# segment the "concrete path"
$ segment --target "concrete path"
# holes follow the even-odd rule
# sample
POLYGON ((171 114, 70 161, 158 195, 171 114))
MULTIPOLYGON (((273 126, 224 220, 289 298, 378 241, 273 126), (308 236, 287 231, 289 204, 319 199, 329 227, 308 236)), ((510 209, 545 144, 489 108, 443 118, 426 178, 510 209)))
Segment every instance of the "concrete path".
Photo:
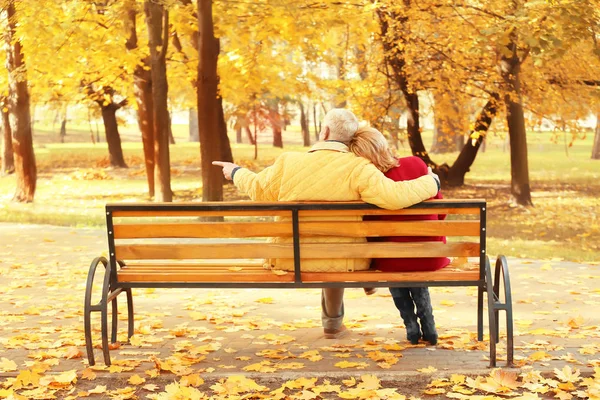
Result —
MULTIPOLYGON (((360 288, 346 291, 346 324, 352 332, 345 339, 331 341, 323 338, 320 323, 320 290, 228 290, 178 289, 134 290, 136 336, 132 344, 126 344, 126 323, 124 301, 120 305, 119 339, 124 344, 111 352, 116 367, 111 370, 95 370, 100 378, 115 386, 114 372, 120 372, 119 379, 123 381, 133 374, 143 375, 160 363, 168 382, 175 379, 168 369, 181 375, 192 371, 214 380, 235 374, 283 379, 313 376, 336 378, 369 374, 396 379, 402 376, 428 380, 433 376, 460 374, 488 374, 487 343, 475 341, 476 291, 472 288, 432 288, 431 292, 440 341, 436 347, 412 346, 405 340, 405 331, 388 291, 381 288, 375 296, 366 297, 360 288)), ((6 359, 16 363, 16 369, 0 362, 0 383, 41 360, 52 366, 48 373, 75 370, 80 375, 87 366, 83 334, 83 301, 87 269, 92 258, 108 252, 103 230, 29 225, 0 224, 0 360, 6 359)), ((600 266, 548 260, 525 260, 509 258, 514 303, 517 365, 544 371, 569 365, 585 372, 600 364, 600 266)), ((99 318, 94 318, 95 340, 99 343, 99 318)), ((502 339, 499 348, 500 360, 505 356, 505 345, 502 339)), ((102 366, 101 352, 96 350, 97 365, 102 366)))

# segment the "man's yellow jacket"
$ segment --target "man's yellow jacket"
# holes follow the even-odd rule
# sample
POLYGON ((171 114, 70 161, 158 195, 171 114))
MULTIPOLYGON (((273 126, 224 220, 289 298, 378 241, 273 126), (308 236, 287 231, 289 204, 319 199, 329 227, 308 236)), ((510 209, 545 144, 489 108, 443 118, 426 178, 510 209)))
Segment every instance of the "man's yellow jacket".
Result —
MULTIPOLYGON (((278 157, 274 164, 259 173, 254 173, 244 168, 236 170, 234 177, 234 183, 238 189, 255 201, 354 201, 361 200, 386 209, 400 209, 431 198, 437 194, 438 188, 436 181, 432 177, 427 175, 411 181, 395 182, 388 178, 369 161, 351 153, 344 143, 333 141, 315 143, 308 153, 292 152, 284 153, 278 157)), ((339 272, 365 270, 369 268, 370 259, 313 259, 301 261, 301 271, 324 272, 339 272)), ((366 242, 365 238, 335 237, 301 237, 301 243, 339 243, 366 242)), ((283 270, 293 271, 293 260, 285 259, 269 260, 270 266, 283 270)), ((353 218, 338 217, 327 218, 319 217, 318 220, 357 220, 353 218)), ((290 243, 292 238, 274 238, 275 243, 290 243)))

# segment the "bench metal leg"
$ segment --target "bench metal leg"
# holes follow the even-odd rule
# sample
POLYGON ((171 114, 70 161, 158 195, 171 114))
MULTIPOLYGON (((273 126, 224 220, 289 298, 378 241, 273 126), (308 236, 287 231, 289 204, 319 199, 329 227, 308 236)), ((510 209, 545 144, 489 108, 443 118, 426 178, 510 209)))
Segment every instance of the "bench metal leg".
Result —
MULTIPOLYGON (((102 348, 103 355, 105 363, 108 367, 111 365, 109 349, 108 336, 108 297, 110 289, 110 274, 111 270, 110 263, 107 264, 105 273, 103 286, 102 290, 101 311, 101 326, 102 348)), ((113 310, 115 310, 115 306, 113 306, 113 310)))
MULTIPOLYGON (((498 288, 497 291, 499 294, 500 282, 500 271, 501 273, 504 290, 504 303, 497 303, 506 311, 507 333, 507 366, 513 366, 514 360, 514 346, 513 323, 512 296, 509 273, 507 260, 503 255, 499 255, 496 261, 495 274, 496 281, 494 286, 498 288)), ((498 313, 496 310, 496 317, 498 313)))
POLYGON ((492 275, 490 262, 488 257, 486 257, 486 266, 485 264, 486 280, 487 295, 488 305, 489 327, 489 335, 490 357, 490 367, 496 367, 496 346, 497 342, 496 333, 495 304, 492 275))
POLYGON ((89 269, 86 285, 84 304, 84 330, 86 345, 86 349, 89 363, 91 366, 95 365, 95 360, 93 351, 91 327, 91 313, 95 311, 101 311, 101 302, 96 305, 92 305, 91 302, 93 283, 97 268, 101 263, 106 268, 108 264, 107 258, 101 257, 97 257, 92 262, 89 269))
POLYGON ((112 306, 111 315, 112 313, 111 336, 111 343, 115 343, 117 340, 118 315, 118 308, 117 297, 115 297, 111 302, 112 306))
POLYGON ((477 341, 483 341, 483 324, 484 302, 484 295, 485 289, 483 285, 480 285, 478 288, 477 312, 477 341))
POLYGON ((93 351, 92 333, 91 326, 91 316, 92 312, 99 312, 101 317, 101 336, 102 350, 104 361, 107 366, 111 366, 108 330, 108 306, 111 302, 111 332, 110 343, 115 343, 117 340, 118 324, 118 295, 124 291, 127 296, 128 320, 128 337, 132 337, 134 328, 133 319, 133 302, 131 289, 111 288, 111 266, 108 260, 103 257, 98 257, 93 260, 89 269, 86 287, 84 306, 84 328, 86 347, 89 365, 95 365, 95 359, 93 351), (97 269, 99 265, 104 266, 105 270, 100 302, 94 305, 91 304, 93 284, 97 269))
POLYGON ((134 312, 133 303, 132 292, 131 288, 130 288, 125 289, 125 290, 127 302, 128 320, 128 339, 129 339, 133 336, 134 332, 134 312))
POLYGON ((499 341, 499 311, 506 311, 507 343, 507 366, 512 368, 514 361, 514 342, 513 323, 512 298, 507 259, 501 255, 497 258, 493 277, 489 260, 490 259, 486 259, 486 282, 488 301, 489 329, 490 335, 490 367, 496 367, 496 345, 499 341), (500 300, 501 282, 504 290, 504 302, 500 300))

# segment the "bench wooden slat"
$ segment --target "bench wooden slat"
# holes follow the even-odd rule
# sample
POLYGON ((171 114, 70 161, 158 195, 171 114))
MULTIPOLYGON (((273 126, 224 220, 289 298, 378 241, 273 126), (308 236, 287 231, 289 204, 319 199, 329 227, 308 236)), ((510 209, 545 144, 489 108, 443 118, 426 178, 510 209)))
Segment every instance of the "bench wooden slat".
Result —
MULTIPOLYGON (((301 220, 299 227, 301 236, 379 237, 384 236, 476 236, 480 234, 480 225, 478 221, 356 221, 306 222, 301 220)), ((199 223, 154 223, 119 224, 114 226, 115 239, 166 238, 234 238, 257 237, 292 237, 292 225, 288 222, 281 222, 199 223)))
POLYGON ((285 283, 294 281, 294 273, 289 273, 282 275, 277 275, 271 272, 267 271, 260 273, 230 275, 232 274, 205 274, 181 272, 163 273, 149 273, 145 272, 141 273, 124 271, 118 274, 117 279, 120 282, 278 282, 285 283))
MULTIPOLYGON (((291 211, 283 210, 217 211, 177 210, 143 211, 129 210, 116 210, 112 212, 113 218, 128 217, 179 217, 226 216, 231 217, 250 216, 275 216, 282 217, 291 216, 291 211)), ((352 216, 375 215, 419 215, 442 214, 473 215, 479 215, 481 209, 477 208, 446 208, 426 209, 416 208, 414 209, 386 210, 382 209, 350 210, 299 210, 299 216, 329 216, 352 216)))
POLYGON ((119 224, 114 226, 115 239, 159 238, 234 238, 255 237, 288 236, 292 236, 292 228, 290 222, 247 222, 231 223, 227 222, 221 223, 216 222, 212 223, 164 223, 155 222, 151 223, 119 224))
MULTIPOLYGON (((227 243, 225 244, 152 244, 124 245, 116 246, 116 257, 120 260, 129 260, 136 259, 140 260, 163 259, 167 260, 182 259, 235 259, 280 258, 293 258, 293 244, 255 243, 227 243)), ((480 243, 472 242, 466 242, 447 244, 435 242, 407 243, 301 243, 301 257, 306 259, 323 258, 335 259, 356 258, 394 258, 407 257, 416 258, 439 257, 470 257, 479 255, 480 243)))
MULTIPOLYGON (((480 278, 478 269, 462 270, 453 270, 447 268, 439 271, 429 272, 404 272, 400 273, 372 271, 325 273, 317 272, 303 272, 301 276, 302 282, 352 282, 369 281, 408 282, 425 281, 429 282, 442 281, 476 281, 480 278)), ((277 275, 268 271, 263 272, 227 273, 177 271, 167 272, 159 271, 150 272, 124 271, 119 273, 118 278, 119 282, 293 282, 294 278, 293 271, 283 275, 277 275)))
POLYGON ((211 271, 234 272, 236 269, 241 268, 241 271, 263 271, 267 270, 261 265, 259 266, 243 267, 238 267, 234 264, 230 266, 207 266, 203 264, 189 264, 181 266, 172 264, 170 265, 154 265, 142 264, 144 265, 125 266, 120 270, 135 271, 139 272, 142 271, 211 271))
POLYGON ((178 262, 166 263, 162 261, 156 262, 133 260, 127 263, 126 268, 159 268, 165 267, 169 268, 188 267, 225 268, 239 267, 244 268, 262 268, 264 263, 263 261, 246 261, 236 260, 234 261, 224 259, 220 260, 211 260, 209 263, 201 260, 198 262, 178 262))
POLYGON ((303 282, 348 282, 371 281, 407 282, 426 281, 446 281, 475 280, 479 280, 479 271, 454 271, 443 269, 439 271, 415 272, 404 272, 400 273, 388 272, 366 271, 330 273, 326 273, 306 272, 301 274, 303 282))
POLYGON ((180 210, 167 210, 153 211, 120 210, 116 210, 112 212, 113 218, 128 217, 186 217, 231 216, 281 216, 279 217, 291 216, 291 211, 285 210, 272 210, 228 211, 212 211, 180 210))
POLYGON ((336 216, 351 216, 374 215, 420 215, 443 214, 472 215, 480 215, 480 208, 447 208, 425 209, 416 208, 414 209, 386 210, 384 209, 360 210, 299 210, 299 217, 314 217, 325 216, 329 217, 336 216))

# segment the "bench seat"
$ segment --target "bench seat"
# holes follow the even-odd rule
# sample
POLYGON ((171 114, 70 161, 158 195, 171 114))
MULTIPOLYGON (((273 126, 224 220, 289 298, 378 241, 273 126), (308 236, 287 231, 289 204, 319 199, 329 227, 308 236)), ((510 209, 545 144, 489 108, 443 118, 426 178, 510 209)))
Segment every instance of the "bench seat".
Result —
POLYGON ((323 288, 469 286, 477 288, 477 339, 483 340, 484 296, 487 292, 490 339, 490 366, 496 365, 496 343, 499 337, 498 311, 507 311, 508 365, 513 361, 512 304, 506 259, 500 255, 492 272, 486 249, 486 204, 484 200, 458 200, 448 199, 427 201, 401 210, 385 210, 361 202, 316 203, 312 202, 270 203, 243 202, 227 203, 140 203, 107 204, 106 213, 109 258, 97 257, 91 263, 87 280, 84 305, 84 328, 89 365, 95 364, 90 316, 94 312, 101 313, 102 350, 106 364, 110 366, 109 323, 109 305, 112 310, 111 343, 116 342, 118 317, 117 299, 121 293, 126 293, 128 309, 128 337, 134 333, 133 288, 323 288), (450 265, 438 271, 418 272, 385 272, 374 270, 346 272, 312 272, 309 261, 329 259, 402 258, 425 258, 448 257, 454 260, 450 265), (447 236, 447 243, 427 241, 411 242, 388 242, 385 238, 391 236, 427 237, 447 236), (105 268, 100 303, 92 304, 92 293, 96 271, 101 265, 105 268), (274 264, 294 270, 287 271, 271 270, 263 268, 264 259, 286 259, 293 262, 274 264), (414 215, 448 214, 447 220, 421 220, 414 215), (364 216, 407 216, 401 219, 363 220, 364 216), (500 277, 504 285, 504 302, 500 301, 500 277), (384 238, 364 242, 365 238, 384 238))
MULTIPOLYGON (((142 263, 123 266, 117 274, 118 282, 265 282, 294 283, 294 273, 285 271, 272 271, 265 269, 261 263, 250 263, 246 264, 236 263, 227 264, 185 263, 162 264, 150 263, 142 263)), ((424 281, 428 282, 443 281, 479 281, 479 266, 476 262, 456 267, 451 264, 442 270, 430 272, 385 272, 374 270, 365 271, 325 273, 321 272, 301 272, 302 282, 337 282, 341 281, 354 282, 372 281, 391 282, 399 282, 424 281)))

